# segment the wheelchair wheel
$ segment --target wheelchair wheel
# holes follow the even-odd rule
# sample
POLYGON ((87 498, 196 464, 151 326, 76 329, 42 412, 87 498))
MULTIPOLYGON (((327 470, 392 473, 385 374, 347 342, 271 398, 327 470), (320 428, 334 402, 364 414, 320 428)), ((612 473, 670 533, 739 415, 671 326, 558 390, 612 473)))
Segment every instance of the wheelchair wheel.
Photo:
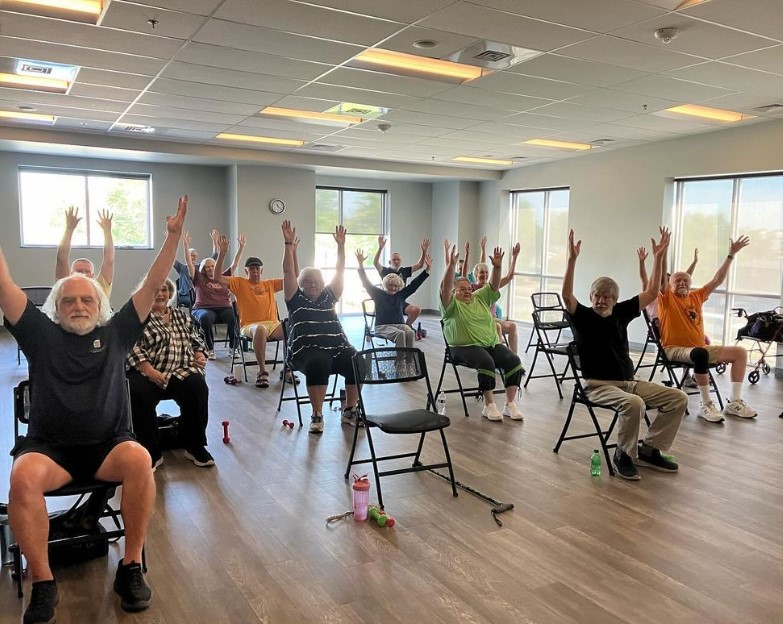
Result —
POLYGON ((715 369, 718 374, 722 374, 725 372, 726 368, 726 364, 722 362, 716 365, 715 369))
POLYGON ((763 365, 763 371, 764 375, 769 375, 771 371, 771 366, 767 363, 765 362, 763 365))
POLYGON ((755 384, 759 381, 760 377, 759 371, 756 370, 752 371, 748 374, 748 380, 751 384, 755 384))

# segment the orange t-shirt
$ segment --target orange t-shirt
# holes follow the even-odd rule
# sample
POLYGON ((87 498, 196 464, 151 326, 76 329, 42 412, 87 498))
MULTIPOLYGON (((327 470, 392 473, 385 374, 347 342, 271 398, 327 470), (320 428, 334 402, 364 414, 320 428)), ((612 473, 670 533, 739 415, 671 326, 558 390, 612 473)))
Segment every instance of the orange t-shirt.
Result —
POLYGON ((240 326, 244 326, 259 322, 278 320, 278 315, 275 294, 283 289, 283 282, 281 278, 262 280, 256 284, 252 284, 246 277, 230 277, 229 282, 229 288, 236 297, 240 320, 240 326))
POLYGON ((658 295, 658 308, 661 332, 661 344, 665 347, 673 346, 688 347, 705 347, 705 337, 702 309, 703 303, 710 297, 704 288, 699 288, 691 291, 686 297, 678 297, 668 289, 658 295))

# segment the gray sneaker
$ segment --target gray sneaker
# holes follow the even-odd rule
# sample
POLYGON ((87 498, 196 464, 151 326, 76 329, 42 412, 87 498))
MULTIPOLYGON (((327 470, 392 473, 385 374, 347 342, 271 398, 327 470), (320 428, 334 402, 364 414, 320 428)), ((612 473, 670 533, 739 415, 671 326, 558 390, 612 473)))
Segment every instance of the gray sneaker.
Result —
POLYGON ((23 624, 49 624, 56 621, 56 613, 55 608, 59 600, 57 586, 55 580, 37 582, 33 583, 30 601, 23 617, 23 624))
POLYGON ((351 407, 353 408, 348 408, 342 412, 341 419, 341 423, 349 425, 353 427, 357 426, 362 427, 363 423, 358 417, 358 411, 356 407, 351 407))
POLYGON ((311 421, 309 429, 309 433, 322 433, 324 429, 323 416, 314 414, 311 417, 311 421))

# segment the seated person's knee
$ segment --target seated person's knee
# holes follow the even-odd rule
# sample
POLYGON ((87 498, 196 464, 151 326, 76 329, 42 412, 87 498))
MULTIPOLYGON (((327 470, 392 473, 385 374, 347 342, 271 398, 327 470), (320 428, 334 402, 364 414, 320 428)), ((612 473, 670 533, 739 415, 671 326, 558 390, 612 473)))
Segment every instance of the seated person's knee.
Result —
POLYGON ((709 356, 709 350, 699 347, 691 350, 690 354, 690 358, 694 365, 694 372, 698 374, 705 374, 708 372, 709 356))

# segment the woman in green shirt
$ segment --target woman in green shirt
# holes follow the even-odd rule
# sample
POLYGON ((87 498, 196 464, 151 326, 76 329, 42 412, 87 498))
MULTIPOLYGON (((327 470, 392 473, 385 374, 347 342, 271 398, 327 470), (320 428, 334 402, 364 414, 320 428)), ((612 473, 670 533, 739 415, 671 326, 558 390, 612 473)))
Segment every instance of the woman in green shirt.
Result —
POLYGON ((499 342, 490 308, 499 298, 500 269, 503 256, 502 248, 496 247, 491 257, 492 273, 488 284, 474 292, 467 278, 459 277, 455 279, 455 273, 458 257, 455 246, 450 248, 445 240, 446 260, 446 269, 440 285, 440 309, 444 325, 444 337, 455 359, 461 364, 477 370, 479 389, 483 393, 484 405, 481 415, 492 421, 502 421, 504 416, 521 421, 523 416, 515 401, 523 371, 520 358, 506 346, 499 342), (506 393, 506 401, 501 414, 494 402, 495 368, 502 372, 506 393))

